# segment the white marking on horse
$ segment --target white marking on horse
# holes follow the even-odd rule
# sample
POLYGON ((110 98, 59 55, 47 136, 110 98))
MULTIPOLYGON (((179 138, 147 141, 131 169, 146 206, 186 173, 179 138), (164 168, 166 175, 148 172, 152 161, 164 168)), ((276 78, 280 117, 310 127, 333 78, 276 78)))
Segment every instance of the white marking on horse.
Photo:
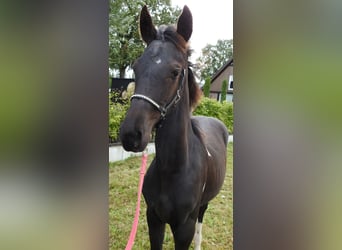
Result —
POLYGON ((156 58, 155 62, 156 64, 160 64, 162 62, 161 58, 156 58))
POLYGON ((207 153, 210 158, 212 156, 209 151, 207 147, 206 149, 207 153))
POLYGON ((194 250, 199 250, 201 249, 202 233, 202 223, 199 223, 197 220, 196 225, 194 237, 194 250))
POLYGON ((202 189, 202 192, 204 192, 206 184, 205 182, 202 189))

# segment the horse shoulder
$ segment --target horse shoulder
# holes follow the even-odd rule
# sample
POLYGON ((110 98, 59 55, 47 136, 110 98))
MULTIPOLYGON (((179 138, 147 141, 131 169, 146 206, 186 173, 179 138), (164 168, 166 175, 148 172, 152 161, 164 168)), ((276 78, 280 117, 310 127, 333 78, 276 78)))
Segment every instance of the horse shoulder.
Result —
POLYGON ((225 146, 227 145, 228 139, 229 134, 227 129, 223 122, 214 117, 198 116, 194 116, 191 118, 193 125, 193 127, 196 127, 198 131, 199 130, 203 140, 206 145, 210 146, 210 144, 217 144, 214 142, 224 142, 225 146))

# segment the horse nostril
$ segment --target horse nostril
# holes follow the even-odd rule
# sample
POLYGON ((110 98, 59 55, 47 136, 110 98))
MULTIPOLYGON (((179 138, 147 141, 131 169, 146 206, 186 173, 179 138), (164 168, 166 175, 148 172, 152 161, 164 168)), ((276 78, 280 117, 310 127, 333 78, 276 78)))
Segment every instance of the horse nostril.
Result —
POLYGON ((133 145, 135 147, 133 148, 138 148, 140 144, 142 136, 142 135, 141 131, 136 131, 135 134, 134 139, 135 137, 133 145))

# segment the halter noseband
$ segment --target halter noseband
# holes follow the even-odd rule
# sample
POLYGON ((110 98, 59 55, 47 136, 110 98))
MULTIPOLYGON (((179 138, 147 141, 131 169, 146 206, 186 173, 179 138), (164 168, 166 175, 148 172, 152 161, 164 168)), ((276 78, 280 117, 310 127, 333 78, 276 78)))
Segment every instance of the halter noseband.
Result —
POLYGON ((159 110, 159 111, 161 115, 161 120, 164 120, 169 109, 174 105, 176 105, 181 98, 181 92, 183 88, 185 79, 186 71, 184 68, 181 74, 182 74, 182 79, 176 92, 176 94, 173 98, 167 105, 163 106, 159 105, 157 102, 150 98, 144 95, 140 94, 135 94, 131 96, 130 100, 135 99, 133 98, 145 100, 146 101, 159 110))

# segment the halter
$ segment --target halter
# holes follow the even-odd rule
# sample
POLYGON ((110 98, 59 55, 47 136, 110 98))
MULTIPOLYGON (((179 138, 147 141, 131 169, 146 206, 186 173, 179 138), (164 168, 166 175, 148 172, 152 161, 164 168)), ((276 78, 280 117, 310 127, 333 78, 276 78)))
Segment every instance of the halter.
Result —
POLYGON ((182 79, 176 92, 176 94, 173 98, 167 105, 163 106, 159 105, 157 102, 150 98, 144 95, 140 94, 135 94, 131 96, 130 100, 135 99, 133 98, 145 100, 146 101, 159 110, 161 116, 160 120, 164 120, 168 112, 168 111, 172 106, 177 104, 181 98, 181 92, 183 88, 184 84, 186 69, 183 69, 182 73, 182 79))

